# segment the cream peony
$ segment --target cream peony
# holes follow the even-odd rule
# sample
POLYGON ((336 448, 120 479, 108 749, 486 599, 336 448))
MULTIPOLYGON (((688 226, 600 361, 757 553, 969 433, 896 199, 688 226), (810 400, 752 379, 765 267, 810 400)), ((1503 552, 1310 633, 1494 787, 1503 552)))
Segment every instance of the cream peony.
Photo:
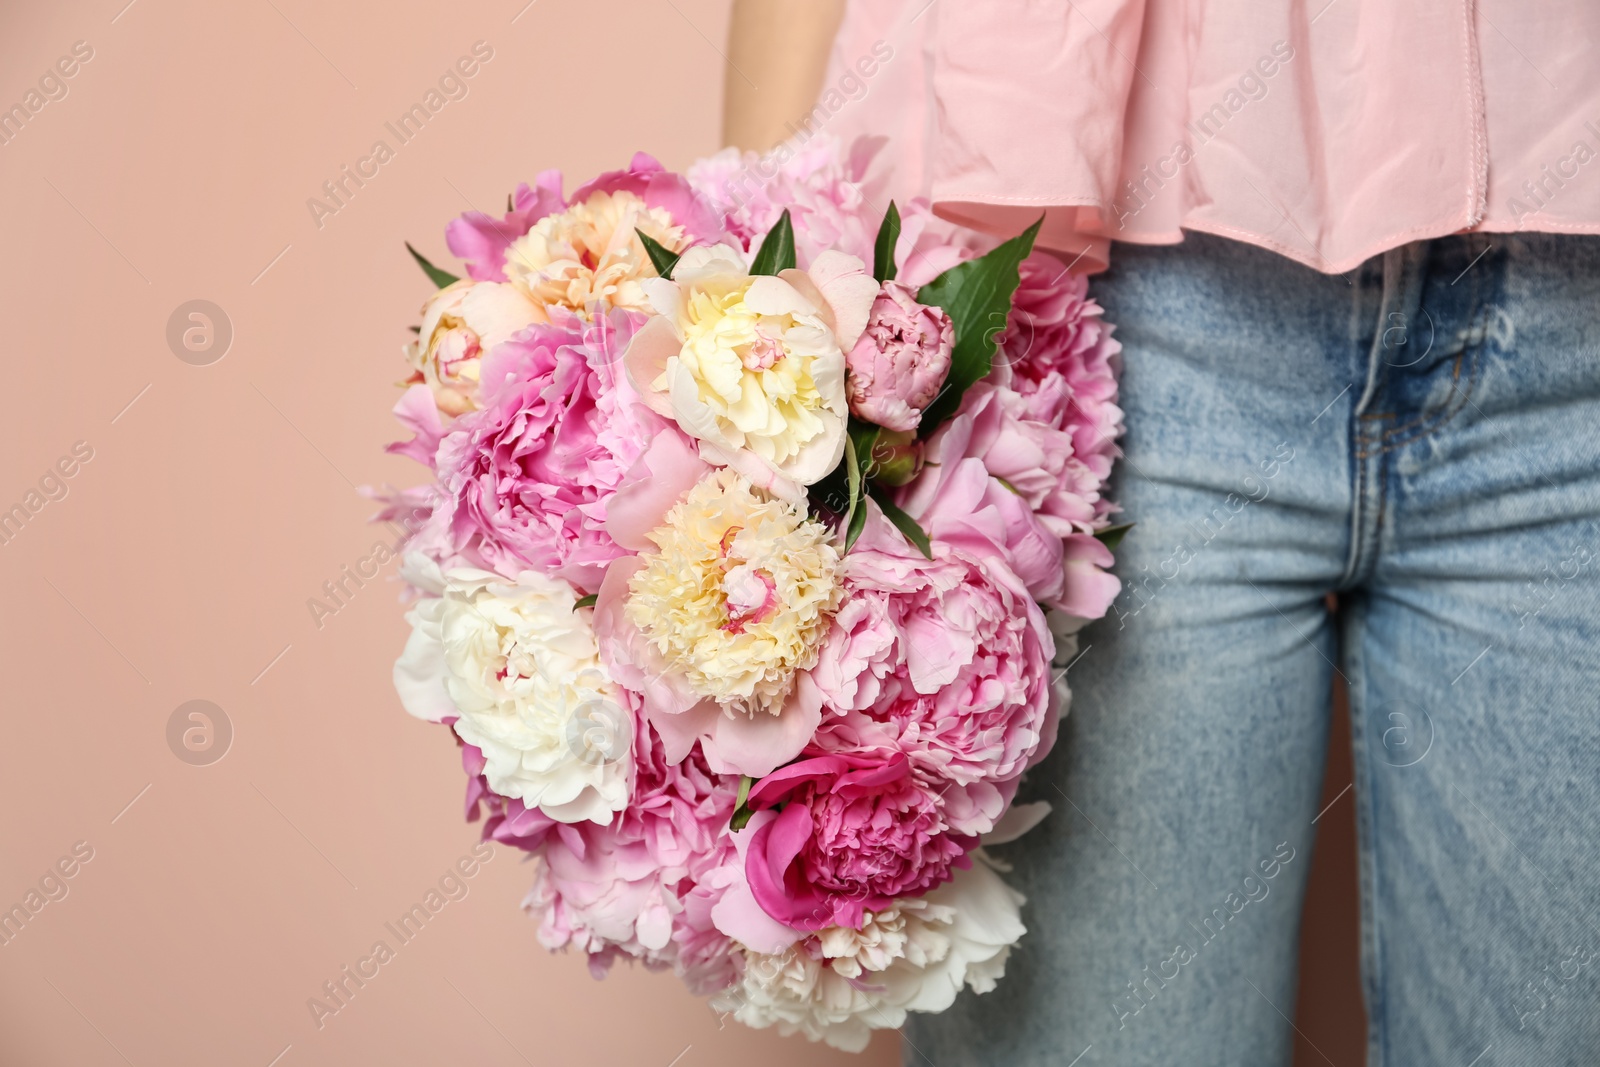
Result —
POLYGON ((733 471, 721 470, 701 480, 668 513, 665 524, 648 535, 656 547, 639 555, 641 564, 630 578, 625 616, 659 657, 664 670, 681 678, 693 692, 736 714, 778 714, 794 686, 796 673, 815 664, 819 644, 843 592, 837 578, 840 558, 828 530, 792 504, 759 495, 733 471))
POLYGON ((395 669, 396 684, 408 712, 437 721, 456 716, 454 728, 463 741, 482 750, 488 784, 499 795, 520 800, 560 822, 591 821, 606 824, 629 800, 628 758, 633 724, 598 656, 589 609, 575 609, 576 595, 568 584, 528 570, 514 584, 487 572, 463 568, 443 574, 442 595, 421 599, 407 615, 414 631, 395 669))
POLYGON ((683 249, 691 239, 665 208, 648 206, 644 199, 630 191, 596 191, 562 211, 545 216, 511 244, 505 255, 504 272, 509 281, 538 304, 562 306, 587 316, 597 307, 646 311, 646 296, 640 282, 657 274, 636 230, 641 230, 669 250, 683 249))
POLYGON ((543 309, 514 287, 500 283, 459 280, 435 292, 422 307, 423 320, 417 338, 404 348, 407 361, 414 370, 413 381, 420 380, 428 386, 440 410, 451 415, 460 415, 475 409, 480 362, 488 350, 535 322, 548 321, 543 309))
POLYGON ((949 1007, 963 986, 981 994, 993 990, 1012 947, 1025 931, 1020 918, 1021 896, 1009 888, 985 862, 978 862, 969 870, 958 871, 952 881, 921 897, 904 899, 877 913, 869 913, 861 930, 831 927, 775 955, 745 951, 741 980, 713 1001, 713 1007, 756 1029, 775 1026, 783 1036, 800 1033, 846 1051, 859 1052, 866 1047, 872 1030, 901 1027, 909 1011, 939 1012, 949 1007))
POLYGON ((735 467, 761 484, 763 480, 738 458, 747 453, 785 479, 807 486, 834 470, 843 455, 848 407, 845 392, 845 354, 863 331, 878 286, 855 257, 832 251, 820 254, 807 272, 787 270, 778 276, 751 276, 739 253, 725 245, 692 247, 677 263, 673 280, 649 279, 642 284, 657 315, 635 337, 625 357, 629 375, 646 402, 704 444, 705 458, 735 467))

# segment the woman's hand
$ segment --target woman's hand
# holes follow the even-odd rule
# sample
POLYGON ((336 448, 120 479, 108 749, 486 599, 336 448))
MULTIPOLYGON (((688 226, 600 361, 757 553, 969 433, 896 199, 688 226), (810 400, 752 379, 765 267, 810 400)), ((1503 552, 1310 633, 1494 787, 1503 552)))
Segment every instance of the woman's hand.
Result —
POLYGON ((722 132, 724 144, 763 151, 780 142, 787 134, 786 124, 810 112, 819 94, 831 46, 843 13, 845 0, 734 0, 729 32, 722 132))

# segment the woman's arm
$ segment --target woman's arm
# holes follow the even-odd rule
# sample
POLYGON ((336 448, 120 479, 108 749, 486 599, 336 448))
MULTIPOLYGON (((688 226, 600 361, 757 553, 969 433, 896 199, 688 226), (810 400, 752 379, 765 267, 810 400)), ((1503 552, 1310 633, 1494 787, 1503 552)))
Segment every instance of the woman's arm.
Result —
POLYGON ((810 111, 819 95, 831 46, 843 13, 845 0, 734 0, 729 33, 722 134, 724 144, 763 151, 780 142, 787 133, 785 125, 810 111))

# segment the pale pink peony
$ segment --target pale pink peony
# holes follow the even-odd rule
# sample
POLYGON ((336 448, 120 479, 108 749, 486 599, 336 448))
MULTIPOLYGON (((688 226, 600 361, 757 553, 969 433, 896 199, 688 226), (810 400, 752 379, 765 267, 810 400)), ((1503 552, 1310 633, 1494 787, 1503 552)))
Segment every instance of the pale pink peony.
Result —
POLYGON ((832 248, 870 261, 878 222, 860 184, 881 141, 858 140, 846 157, 836 139, 820 135, 802 144, 783 143, 766 154, 727 148, 690 166, 685 175, 690 184, 722 212, 727 231, 747 253, 753 253, 785 209, 789 209, 795 236, 798 266, 805 269, 821 253, 832 248))
POLYGON ((782 807, 777 817, 760 825, 751 836, 744 872, 757 902, 770 917, 798 930, 816 930, 831 926, 861 929, 865 912, 886 909, 899 896, 916 896, 950 879, 953 868, 971 865, 965 854, 978 843, 976 838, 949 832, 940 795, 920 782, 903 752, 821 755, 790 764, 761 779, 752 787, 747 803, 755 809, 782 807))
POLYGON ((510 577, 529 567, 565 579, 586 594, 598 590, 606 565, 625 553, 606 529, 611 499, 657 436, 677 431, 638 401, 620 371, 620 353, 643 317, 617 310, 587 322, 568 312, 552 308, 552 322, 528 328, 494 350, 481 366, 480 409, 458 419, 438 446, 437 461, 441 498, 430 521, 459 558, 510 577))
POLYGON ((1034 253, 1022 262, 1019 283, 990 381, 1014 390, 1023 397, 1027 417, 1071 434, 1074 458, 1094 477, 1093 524, 1100 527, 1118 508, 1099 492, 1120 452, 1115 443, 1123 431, 1123 413, 1116 403, 1121 365, 1121 343, 1115 340, 1099 305, 1088 297, 1088 279, 1066 271, 1063 264, 1045 253, 1034 253))
POLYGON ((853 754, 893 751, 907 755, 913 775, 943 796, 946 820, 957 833, 988 833, 1015 792, 1017 777, 1052 743, 1058 714, 1058 695, 1048 676, 1055 643, 1041 608, 1003 560, 970 539, 956 543, 934 540, 934 560, 927 560, 901 537, 873 506, 863 533, 846 559, 845 598, 811 676, 825 698, 823 724, 808 751, 853 754))
POLYGON ((908 432, 918 429, 923 410, 935 399, 948 374, 954 341, 954 325, 943 309, 917 303, 917 290, 896 280, 884 283, 871 308, 866 329, 846 357, 847 372, 846 388, 852 414, 890 430, 908 432))

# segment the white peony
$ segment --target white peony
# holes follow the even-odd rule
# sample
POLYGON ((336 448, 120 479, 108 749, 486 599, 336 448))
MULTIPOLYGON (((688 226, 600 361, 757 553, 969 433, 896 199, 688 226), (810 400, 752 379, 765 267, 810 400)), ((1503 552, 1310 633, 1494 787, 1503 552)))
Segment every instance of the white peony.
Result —
POLYGON ((1019 913, 1024 898, 1005 884, 978 851, 971 869, 956 872, 953 880, 923 896, 903 899, 866 919, 860 931, 831 927, 777 955, 745 952, 742 979, 712 1002, 713 1007, 756 1029, 775 1026, 785 1037, 796 1033, 856 1053, 866 1048, 872 1030, 900 1028, 909 1011, 939 1012, 948 1009, 964 985, 981 994, 994 989, 1011 950, 1025 932, 1019 913))
POLYGON ((618 688, 600 663, 592 627, 592 608, 575 609, 576 595, 567 583, 529 571, 513 583, 495 574, 464 568, 444 573, 440 595, 421 599, 407 614, 414 630, 395 668, 395 685, 408 712, 435 722, 457 715, 453 728, 464 741, 483 750, 487 782, 495 792, 539 808, 558 822, 607 822, 629 801, 628 757, 632 734, 631 716, 621 707, 618 688))

